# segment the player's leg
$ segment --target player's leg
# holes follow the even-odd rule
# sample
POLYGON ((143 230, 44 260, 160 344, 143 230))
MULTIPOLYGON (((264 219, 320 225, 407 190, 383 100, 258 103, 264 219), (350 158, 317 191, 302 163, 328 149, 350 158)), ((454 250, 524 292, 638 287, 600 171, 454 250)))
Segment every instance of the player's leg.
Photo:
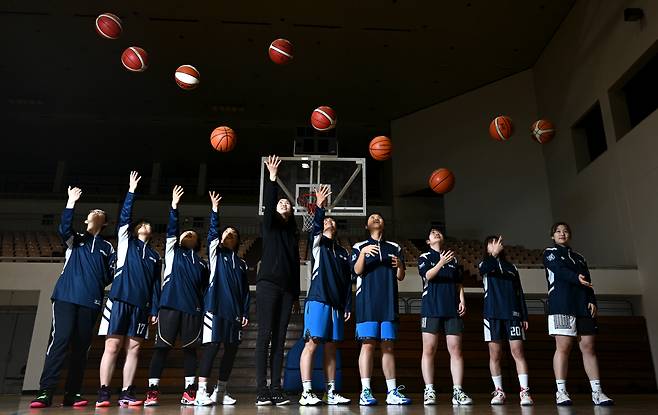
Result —
POLYGON ((88 401, 81 396, 81 389, 89 351, 95 325, 99 314, 98 310, 93 309, 86 307, 78 306, 76 316, 76 327, 73 333, 71 341, 71 352, 69 362, 69 370, 65 389, 64 406, 82 407, 87 405, 88 401))
POLYGON ((271 385, 270 390, 272 403, 278 406, 290 404, 290 400, 281 388, 281 377, 282 373, 284 349, 287 330, 291 315, 294 300, 292 293, 288 292, 282 292, 279 298, 279 304, 274 308, 275 312, 274 324, 272 327, 272 333, 270 357, 270 373, 271 377, 270 382, 271 385))
POLYGON ((352 402, 351 400, 343 396, 336 391, 336 378, 337 362, 336 358, 338 342, 344 341, 344 314, 343 310, 337 310, 331 307, 331 328, 327 330, 328 341, 324 345, 324 367, 326 379, 325 392, 322 400, 329 405, 346 405, 352 402))
POLYGON ((258 325, 258 329, 255 352, 257 392, 256 405, 271 405, 272 403, 269 389, 267 386, 267 371, 270 342, 275 319, 277 317, 275 313, 275 306, 280 303, 281 289, 274 284, 264 281, 257 282, 256 297, 256 308, 258 325))
POLYGON ((306 338, 304 348, 300 357, 300 368, 302 383, 302 394, 299 401, 300 405, 307 406, 309 405, 314 406, 323 403, 313 391, 312 386, 313 358, 316 351, 321 342, 320 338, 310 336, 306 338))
POLYGON ((154 349, 149 367, 148 384, 145 401, 144 402, 145 406, 154 406, 159 405, 159 382, 165 366, 169 352, 174 347, 180 326, 179 311, 164 308, 158 311, 158 318, 156 328, 156 335, 154 345, 154 349))
MULTIPOLYGON (((373 368, 373 360, 376 344, 376 340, 368 338, 364 333, 362 340, 358 363, 361 383, 360 405, 370 406, 371 405, 375 405, 377 402, 372 394, 371 385, 371 380, 373 368)), ((359 326, 363 326, 368 323, 378 324, 375 322, 368 322, 366 323, 357 323, 357 337, 361 335, 359 326)))
POLYGON ((125 336, 111 334, 106 336, 103 355, 102 356, 99 370, 100 386, 96 403, 96 407, 106 407, 111 405, 110 398, 110 390, 109 386, 112 378, 118 356, 125 340, 125 336))
POLYGON ((216 403, 224 405, 233 405, 238 401, 228 393, 227 387, 229 379, 235 360, 238 351, 239 343, 237 342, 224 342, 224 353, 220 362, 218 382, 213 398, 216 403))
MULTIPOLYGON (((331 325, 331 307, 325 304, 314 301, 306 301, 304 309, 304 333, 305 345, 300 357, 300 369, 302 384, 302 394, 299 401, 300 405, 309 406, 314 406, 323 403, 320 399, 313 391, 312 387, 313 357, 319 345, 324 342, 331 339, 331 335, 330 331, 331 325)), ((326 357, 326 346, 325 348, 325 359, 326 357)))
POLYGON ((125 355, 126 355, 123 370, 123 384, 121 394, 119 400, 119 405, 124 406, 137 406, 142 405, 145 401, 137 399, 135 392, 135 387, 133 383, 138 363, 141 344, 144 339, 143 337, 129 336, 124 343, 125 355))
POLYGON ((198 363, 197 352, 197 348, 201 339, 203 323, 203 319, 202 315, 184 313, 179 311, 178 316, 180 326, 181 346, 183 350, 184 360, 184 382, 185 388, 180 402, 185 405, 193 405, 196 398, 196 372, 198 363))
POLYGON ((529 390, 528 367, 524 351, 523 340, 519 339, 509 341, 512 356, 515 362, 520 389, 519 397, 521 406, 529 406, 534 404, 534 402, 530 395, 529 390))
POLYGON ((450 327, 450 320, 457 320, 461 321, 461 319, 451 319, 446 321, 446 339, 447 347, 450 357, 450 366, 453 384, 453 394, 452 401, 453 405, 472 405, 472 400, 463 390, 462 384, 464 373, 464 363, 462 351, 462 335, 460 329, 458 333, 455 327, 450 327))
POLYGON ((584 368, 589 379, 592 391, 592 400, 595 405, 610 406, 614 404, 613 400, 606 396, 603 392, 600 381, 599 367, 595 349, 595 334, 589 335, 580 335, 578 341, 582 355, 584 368))
POLYGON ((571 405, 571 401, 566 388, 566 381, 567 377, 569 356, 573 345, 574 339, 573 337, 564 335, 555 335, 555 340, 556 348, 553 359, 553 365, 556 382, 557 391, 556 394, 556 402, 558 405, 565 406, 571 405))
POLYGON ((202 356, 199 363, 199 378, 198 387, 196 394, 195 404, 198 406, 209 406, 216 402, 214 402, 208 392, 208 381, 211 375, 213 363, 220 349, 220 342, 211 342, 209 343, 205 343, 202 348, 202 356))
POLYGON ((492 381, 494 385, 494 390, 491 402, 492 405, 501 405, 504 403, 505 397, 503 390, 502 380, 501 363, 503 351, 502 350, 502 345, 500 340, 492 340, 488 342, 489 358, 489 365, 492 381))
POLYGON ((435 359, 439 338, 437 333, 435 333, 424 331, 428 328, 423 328, 422 338, 423 348, 421 360, 421 367, 423 379, 425 384, 424 391, 424 405, 432 405, 436 404, 436 393, 434 387, 435 359))

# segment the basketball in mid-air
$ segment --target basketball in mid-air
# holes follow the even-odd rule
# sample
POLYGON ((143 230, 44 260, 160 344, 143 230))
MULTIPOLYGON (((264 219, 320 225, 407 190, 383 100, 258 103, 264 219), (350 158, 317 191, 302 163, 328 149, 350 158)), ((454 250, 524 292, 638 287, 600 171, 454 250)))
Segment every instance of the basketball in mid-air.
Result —
POLYGON ((555 133, 555 129, 553 125, 550 121, 541 119, 532 124, 531 129, 531 137, 536 141, 542 144, 546 143, 553 139, 555 133))
POLYGON ((272 61, 273 62, 280 65, 288 63, 292 61, 293 57, 293 48, 291 42, 285 39, 275 39, 270 45, 268 51, 269 56, 272 61))
POLYGON ((369 151, 372 158, 376 160, 381 161, 389 159, 392 155, 393 145, 391 139, 385 136, 377 136, 370 141, 369 146, 369 151))
POLYGON ((186 90, 190 90, 196 88, 200 81, 200 75, 198 71, 194 66, 190 65, 182 65, 177 68, 175 75, 175 80, 179 87, 186 90))
POLYGON ((331 107, 327 106, 320 106, 314 110, 311 116, 311 123, 314 128, 319 131, 326 131, 331 129, 335 127, 336 123, 336 113, 331 107))
POLYGON ((131 46, 124 50, 121 56, 121 61, 124 67, 128 70, 134 72, 141 72, 145 71, 148 65, 148 56, 145 50, 139 47, 131 46))
POLYGON ((228 152, 233 150, 236 144, 236 139, 235 132, 229 127, 225 126, 221 126, 214 129, 211 134, 210 140, 212 147, 216 150, 220 152, 228 152))
POLYGON ((95 28, 97 33, 104 38, 109 39, 118 39, 122 32, 122 24, 120 18, 114 14, 110 13, 103 13, 98 16, 95 21, 95 28))
POLYGON ((454 188, 455 180, 454 174, 450 170, 446 168, 440 168, 434 171, 433 171, 429 178, 429 187, 435 192, 439 194, 444 194, 450 192, 454 188))
POLYGON ((489 128, 489 133, 491 137, 495 140, 500 141, 504 141, 508 139, 512 136, 513 132, 513 126, 511 118, 502 114, 501 116, 498 116, 491 121, 489 128))

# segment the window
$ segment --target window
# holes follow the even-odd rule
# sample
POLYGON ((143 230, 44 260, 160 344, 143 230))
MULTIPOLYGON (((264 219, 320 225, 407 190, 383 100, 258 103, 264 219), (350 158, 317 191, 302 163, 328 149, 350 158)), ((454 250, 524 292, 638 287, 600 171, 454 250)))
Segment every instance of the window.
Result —
POLYGON ((593 107, 584 114, 580 120, 573 125, 572 130, 577 171, 580 172, 588 165, 607 150, 606 138, 603 123, 603 119, 600 104, 597 102, 593 107))

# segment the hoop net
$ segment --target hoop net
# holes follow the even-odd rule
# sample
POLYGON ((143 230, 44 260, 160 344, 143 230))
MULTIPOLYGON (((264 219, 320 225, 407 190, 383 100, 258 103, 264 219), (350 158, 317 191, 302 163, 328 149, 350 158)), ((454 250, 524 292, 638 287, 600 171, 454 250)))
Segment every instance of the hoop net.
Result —
POLYGON ((315 214, 317 208, 316 199, 316 193, 306 193, 300 195, 297 201, 298 205, 304 207, 305 209, 302 215, 303 221, 302 231, 308 232, 312 230, 313 226, 313 222, 315 214))

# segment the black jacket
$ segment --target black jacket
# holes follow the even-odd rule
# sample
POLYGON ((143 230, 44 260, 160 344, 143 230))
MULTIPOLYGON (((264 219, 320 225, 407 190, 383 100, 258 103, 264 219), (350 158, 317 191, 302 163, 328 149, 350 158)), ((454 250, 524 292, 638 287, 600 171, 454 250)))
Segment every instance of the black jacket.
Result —
POLYGON ((264 196, 264 212, 262 229, 263 249, 260 269, 258 276, 258 281, 269 281, 298 297, 300 292, 300 268, 299 245, 299 234, 295 219, 293 214, 286 222, 276 211, 277 200, 277 188, 275 183, 267 179, 265 183, 264 196))

